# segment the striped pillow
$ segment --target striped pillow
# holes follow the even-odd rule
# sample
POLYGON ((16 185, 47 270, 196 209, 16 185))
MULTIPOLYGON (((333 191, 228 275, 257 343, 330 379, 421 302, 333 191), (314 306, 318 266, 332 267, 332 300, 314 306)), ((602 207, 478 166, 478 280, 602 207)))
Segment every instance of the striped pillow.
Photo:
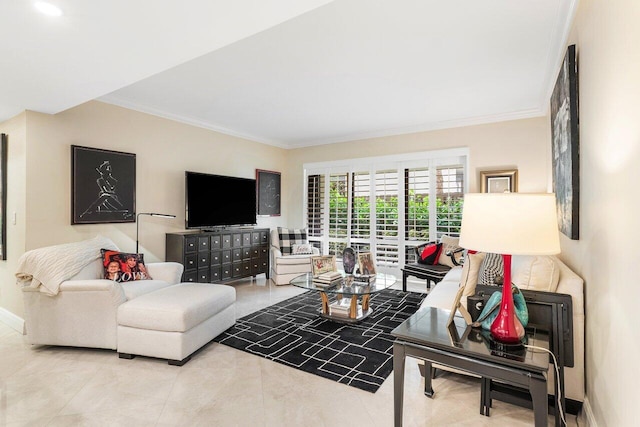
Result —
POLYGON ((286 228, 278 227, 279 243, 280 249, 283 255, 292 255, 292 245, 308 244, 307 235, 307 229, 290 229, 286 228))
POLYGON ((499 285, 503 283, 504 265, 502 255, 493 253, 487 253, 482 263, 478 276, 478 283, 485 285, 499 285))

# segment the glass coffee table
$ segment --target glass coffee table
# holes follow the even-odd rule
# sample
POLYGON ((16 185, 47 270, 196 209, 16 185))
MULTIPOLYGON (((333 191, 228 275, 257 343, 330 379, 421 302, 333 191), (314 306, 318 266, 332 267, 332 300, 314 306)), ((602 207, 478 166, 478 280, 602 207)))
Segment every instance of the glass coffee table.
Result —
POLYGON ((322 300, 322 305, 319 315, 324 318, 337 322, 346 323, 357 323, 368 317, 374 310, 369 304, 371 295, 388 288, 396 282, 396 278, 392 275, 377 273, 374 281, 369 283, 355 282, 353 276, 344 274, 335 286, 328 287, 315 284, 311 272, 293 278, 290 282, 294 286, 319 292, 322 300), (335 296, 335 301, 331 303, 330 298, 335 296))

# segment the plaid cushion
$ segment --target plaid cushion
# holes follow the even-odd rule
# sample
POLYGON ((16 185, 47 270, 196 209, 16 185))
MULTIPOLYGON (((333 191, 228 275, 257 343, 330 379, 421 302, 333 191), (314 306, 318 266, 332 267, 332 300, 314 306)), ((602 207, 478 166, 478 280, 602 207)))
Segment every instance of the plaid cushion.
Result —
POLYGON ((290 229, 286 228, 278 227, 279 243, 281 251, 283 255, 292 255, 292 245, 297 244, 308 244, 307 235, 307 229, 290 229))

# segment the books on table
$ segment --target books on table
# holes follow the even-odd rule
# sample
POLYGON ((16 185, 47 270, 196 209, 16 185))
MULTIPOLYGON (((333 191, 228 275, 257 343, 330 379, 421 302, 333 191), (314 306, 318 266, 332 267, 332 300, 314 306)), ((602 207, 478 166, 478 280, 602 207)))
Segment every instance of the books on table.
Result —
POLYGON ((343 316, 344 317, 349 317, 350 310, 351 306, 351 300, 348 298, 344 298, 329 305, 331 315, 343 316))
POLYGON ((313 283, 317 286, 328 287, 333 286, 342 282, 342 275, 336 271, 329 272, 323 273, 318 276, 313 278, 313 283))
POLYGON ((329 271, 331 272, 326 272, 314 277, 314 281, 315 280, 329 281, 337 279, 342 278, 342 274, 336 271, 329 271))
POLYGON ((376 278, 376 274, 370 274, 366 275, 354 275, 353 278, 354 282, 360 283, 364 283, 368 284, 374 282, 376 278))

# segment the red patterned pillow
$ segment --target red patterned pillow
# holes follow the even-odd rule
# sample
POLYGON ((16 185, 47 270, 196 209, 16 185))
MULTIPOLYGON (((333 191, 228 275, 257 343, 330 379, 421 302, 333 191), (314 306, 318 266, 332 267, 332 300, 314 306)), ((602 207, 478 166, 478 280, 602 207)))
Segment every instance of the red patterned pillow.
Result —
POLYGON ((143 254, 138 254, 126 253, 105 249, 101 250, 104 269, 104 278, 120 282, 126 282, 130 281, 151 279, 144 263, 144 258, 143 254))
POLYGON ((432 265, 437 264, 440 254, 442 250, 442 243, 428 243, 423 248, 418 259, 418 263, 432 265))

